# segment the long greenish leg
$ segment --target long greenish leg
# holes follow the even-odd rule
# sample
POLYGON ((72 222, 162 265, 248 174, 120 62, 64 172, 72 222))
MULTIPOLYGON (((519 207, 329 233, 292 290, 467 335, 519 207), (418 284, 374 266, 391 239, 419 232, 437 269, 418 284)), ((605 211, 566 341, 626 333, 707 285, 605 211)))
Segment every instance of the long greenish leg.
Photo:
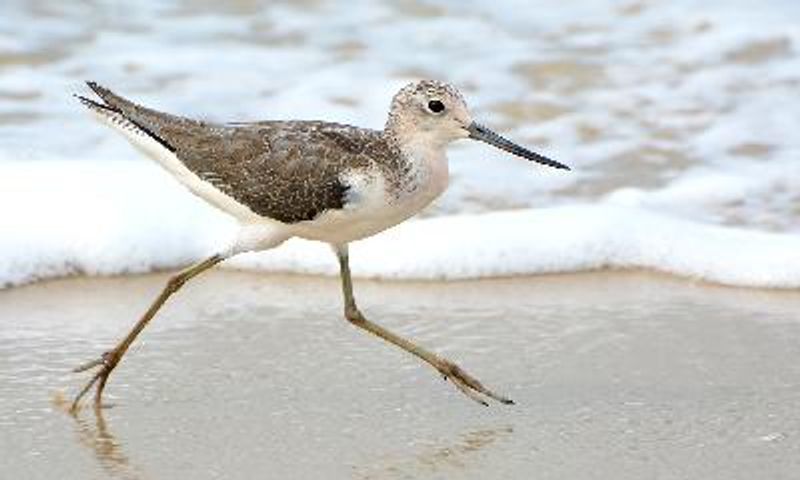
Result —
POLYGON ((130 346, 171 295, 177 292, 186 282, 224 260, 223 255, 215 255, 186 269, 171 277, 160 294, 125 337, 111 350, 106 352, 99 358, 86 363, 74 369, 74 372, 81 372, 100 366, 100 368, 78 394, 73 401, 71 408, 72 412, 77 411, 81 399, 92 387, 97 382, 97 387, 95 395, 95 408, 100 408, 103 391, 111 373, 128 350, 130 346))
POLYGON ((459 390, 473 400, 487 407, 487 402, 477 394, 482 394, 492 399, 505 404, 514 404, 512 400, 494 393, 485 387, 476 379, 452 362, 433 353, 394 333, 366 319, 357 307, 353 293, 351 274, 349 264, 349 255, 347 245, 333 246, 339 261, 345 308, 345 318, 354 325, 369 332, 425 361, 441 373, 445 379, 449 379, 459 390))

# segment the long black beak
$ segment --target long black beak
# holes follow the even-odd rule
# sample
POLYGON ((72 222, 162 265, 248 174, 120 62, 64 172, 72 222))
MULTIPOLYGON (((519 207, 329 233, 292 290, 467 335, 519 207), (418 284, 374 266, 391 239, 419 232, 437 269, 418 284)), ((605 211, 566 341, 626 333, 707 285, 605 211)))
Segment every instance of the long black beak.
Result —
POLYGON ((467 129, 469 133, 469 138, 481 141, 520 157, 548 166, 560 169, 571 170, 568 166, 531 151, 518 145, 494 132, 486 127, 475 122, 472 122, 467 129))

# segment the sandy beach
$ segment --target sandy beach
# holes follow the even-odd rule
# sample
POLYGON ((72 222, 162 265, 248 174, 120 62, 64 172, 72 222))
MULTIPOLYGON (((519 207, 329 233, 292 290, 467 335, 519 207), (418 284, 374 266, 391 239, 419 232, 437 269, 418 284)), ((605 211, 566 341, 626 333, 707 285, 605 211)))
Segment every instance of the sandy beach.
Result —
POLYGON ((644 273, 603 273, 443 283, 355 282, 366 315, 452 358, 495 389, 512 397, 518 405, 482 407, 472 403, 415 359, 351 327, 341 318, 338 282, 331 278, 265 275, 222 270, 197 280, 168 305, 112 377, 108 393, 113 406, 99 417, 86 408, 75 419, 64 412, 62 403, 86 378, 69 370, 107 348, 126 330, 164 282, 167 273, 131 277, 63 279, 0 292, 0 447, 3 478, 247 479, 252 478, 387 479, 402 478, 697 478, 712 479, 793 478, 800 469, 800 362, 800 293, 726 288, 644 273))
MULTIPOLYGON (((797 0, 733 1, 458 2, 399 0, 378 2, 209 0, 126 2, 6 0, 0 19, 0 480, 202 479, 611 479, 771 480, 800 478, 800 117, 800 4, 797 0), (416 359, 351 326, 343 319, 335 260, 326 244, 289 242, 259 256, 241 256, 192 282, 161 311, 112 376, 106 396, 114 408, 69 415, 64 408, 89 377, 70 370, 109 349, 126 333, 164 285, 170 270, 227 249, 237 226, 104 126, 96 123, 73 95, 93 95, 84 81, 93 80, 145 106, 217 125, 265 120, 320 120, 383 129, 393 96, 403 85, 424 79, 444 80, 461 90, 474 120, 572 170, 548 169, 478 142, 458 141, 449 150, 449 189, 417 218, 353 246, 353 269, 360 308, 373 320, 449 358, 517 405, 480 407, 416 359)), ((215 144, 208 158, 234 166, 215 144)), ((262 177, 247 161, 243 171, 262 177)))

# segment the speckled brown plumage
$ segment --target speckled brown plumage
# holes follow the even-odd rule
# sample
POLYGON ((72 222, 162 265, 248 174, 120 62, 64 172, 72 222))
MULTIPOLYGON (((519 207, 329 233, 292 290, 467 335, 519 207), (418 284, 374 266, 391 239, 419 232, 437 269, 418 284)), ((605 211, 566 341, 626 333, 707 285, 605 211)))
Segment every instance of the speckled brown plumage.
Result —
POLYGON ((259 215, 286 223, 294 223, 313 219, 327 210, 344 208, 348 200, 348 186, 342 181, 342 175, 353 169, 364 171, 377 168, 389 182, 389 190, 401 188, 402 176, 408 169, 403 156, 390 138, 380 131, 320 121, 270 121, 250 123, 217 124, 189 119, 153 110, 133 103, 90 81, 89 86, 104 101, 104 105, 85 99, 89 106, 118 113, 173 152, 189 170, 259 215))

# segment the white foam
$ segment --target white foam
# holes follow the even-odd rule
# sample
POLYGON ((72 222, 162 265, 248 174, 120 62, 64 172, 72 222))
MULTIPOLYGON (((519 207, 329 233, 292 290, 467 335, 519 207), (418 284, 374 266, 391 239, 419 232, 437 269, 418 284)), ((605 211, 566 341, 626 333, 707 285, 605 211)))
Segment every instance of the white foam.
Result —
POLYGON ((76 162, 31 160, 23 162, 0 162, 0 285, 11 285, 77 273, 96 274, 115 274, 129 272, 142 272, 185 264, 225 241, 235 227, 232 220, 208 207, 181 187, 151 162, 76 162))
MULTIPOLYGON (((735 286, 800 288, 800 236, 711 225, 681 219, 635 207, 621 207, 608 203, 449 216, 412 221, 352 246, 353 271, 356 276, 401 279, 459 279, 592 270, 604 268, 644 268, 735 286)), ((0 239, 0 284, 11 285, 75 273, 110 274, 147 271, 187 264, 223 249, 235 232, 235 223, 191 195, 159 169, 147 162, 38 162, 7 162, 0 165, 0 215, 3 234, 0 239)), ((335 259, 327 245, 293 239, 274 251, 243 255, 228 262, 233 267, 279 272, 336 274, 335 259)))
MULTIPOLYGON (((796 232, 800 232, 800 141, 796 100, 800 96, 799 1, 764 0, 756 10, 745 0, 718 2, 571 2, 555 8, 547 1, 500 0, 489 3, 470 0, 457 4, 355 2, 349 9, 325 0, 300 8, 280 3, 239 11, 222 2, 178 9, 158 1, 119 15, 111 5, 54 10, 44 19, 24 1, 9 1, 0 18, 0 26, 28 25, 13 36, 0 33, 0 43, 12 57, 0 81, 0 284, 15 284, 78 272, 108 274, 176 267, 213 252, 234 230, 232 222, 190 195, 111 131, 96 125, 70 94, 83 91, 82 79, 97 80, 142 103, 170 112, 216 120, 316 118, 380 128, 392 93, 406 81, 423 76, 445 79, 461 87, 476 117, 514 139, 575 168, 569 174, 534 166, 477 143, 460 143, 451 150, 452 186, 427 215, 450 215, 410 223, 352 247, 357 275, 385 278, 462 278, 610 268, 647 268, 734 285, 797 288, 796 232)), ((292 241, 274 252, 232 262, 237 266, 332 274, 336 266, 325 246, 292 241)))
MULTIPOLYGON (((582 205, 433 218, 410 222, 352 246, 353 274, 375 278, 416 279, 462 279, 595 270, 607 268, 626 269, 648 269, 732 286, 792 288, 800 287, 800 236, 762 232, 696 223, 638 209, 603 206, 582 205)), ((309 242, 292 241, 280 251, 245 255, 233 265, 276 271, 300 271, 308 273, 332 274, 337 270, 332 254, 326 248, 309 242)))

